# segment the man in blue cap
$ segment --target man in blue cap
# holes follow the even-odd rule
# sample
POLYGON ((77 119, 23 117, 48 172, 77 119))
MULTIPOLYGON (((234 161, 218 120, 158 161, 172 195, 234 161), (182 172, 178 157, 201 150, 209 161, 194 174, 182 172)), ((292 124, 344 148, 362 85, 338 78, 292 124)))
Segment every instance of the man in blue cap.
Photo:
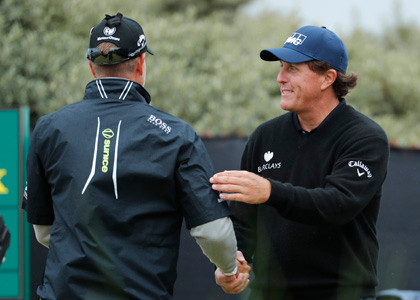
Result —
MULTIPOLYGON (((336 300, 374 299, 377 282, 377 270, 378 244, 375 227, 379 209, 382 185, 386 176, 389 148, 386 135, 380 126, 347 104, 343 97, 356 85, 357 77, 354 73, 347 74, 348 56, 345 46, 339 37, 325 27, 306 26, 299 29, 289 37, 281 48, 266 49, 260 52, 261 59, 268 61, 280 61, 280 71, 277 78, 281 93, 281 107, 289 112, 266 122, 259 126, 250 137, 242 156, 241 171, 228 171, 216 174, 210 180, 222 199, 230 200, 238 246, 247 260, 253 262, 255 278, 251 283, 251 299, 336 300)), ((223 274, 216 272, 217 282, 228 291, 231 285, 223 274)))

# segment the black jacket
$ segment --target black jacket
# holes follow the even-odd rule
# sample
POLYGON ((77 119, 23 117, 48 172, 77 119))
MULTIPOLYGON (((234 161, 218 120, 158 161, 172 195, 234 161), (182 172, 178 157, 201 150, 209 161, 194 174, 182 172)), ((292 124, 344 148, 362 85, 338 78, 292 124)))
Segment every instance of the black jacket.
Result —
POLYGON ((28 221, 34 224, 52 224, 50 245, 43 284, 37 290, 42 299, 113 299, 171 299, 176 273, 181 224, 184 218, 187 227, 191 228, 229 215, 226 203, 219 203, 217 193, 212 190, 208 180, 213 174, 213 169, 208 155, 199 137, 189 125, 175 117, 149 105, 150 96, 141 85, 125 79, 109 78, 88 83, 84 100, 65 107, 54 113, 40 118, 32 134, 28 158, 28 174, 27 197, 24 201, 28 214, 28 221))

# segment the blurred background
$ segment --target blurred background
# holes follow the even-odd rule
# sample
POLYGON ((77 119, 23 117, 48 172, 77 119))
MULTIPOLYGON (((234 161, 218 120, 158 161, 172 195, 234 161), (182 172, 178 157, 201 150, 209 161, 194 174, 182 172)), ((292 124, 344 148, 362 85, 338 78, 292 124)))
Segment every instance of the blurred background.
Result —
POLYGON ((416 17, 420 4, 414 0, 359 0, 355 1, 263 0, 123 0, 116 1, 80 0, 54 1, 50 0, 0 0, 1 59, 0 64, 0 107, 27 105, 31 109, 31 125, 41 116, 82 98, 85 86, 92 78, 85 55, 88 44, 90 28, 95 25, 107 14, 120 12, 141 22, 149 43, 156 55, 147 57, 148 69, 146 87, 152 96, 153 105, 187 121, 202 135, 212 136, 249 135, 254 128, 263 121, 283 113, 279 105, 280 95, 276 78, 280 65, 263 61, 258 57, 261 49, 281 46, 289 35, 303 25, 324 25, 335 32, 344 40, 349 52, 349 71, 359 74, 359 83, 356 89, 347 96, 348 103, 374 119, 384 128, 393 144, 403 147, 420 147, 420 125, 418 121, 420 113, 420 29, 416 17))
MULTIPOLYGON (((119 12, 138 21, 144 29, 150 48, 155 52, 155 56, 147 56, 147 77, 146 88, 152 96, 152 105, 189 122, 203 138, 217 171, 238 168, 241 154, 247 137, 260 123, 283 113, 280 107, 280 93, 276 78, 280 67, 279 63, 266 63, 259 58, 259 52, 265 48, 280 47, 295 30, 304 25, 325 25, 342 38, 349 52, 349 71, 359 75, 358 85, 346 98, 347 102, 379 123, 385 130, 391 143, 391 157, 378 226, 378 235, 381 246, 378 268, 380 280, 379 289, 420 289, 420 220, 417 216, 420 209, 420 27, 417 15, 420 10, 420 2, 413 0, 209 0, 69 0, 65 1, 45 0, 0 0, 0 108, 6 110, 26 106, 28 128, 32 128, 40 116, 54 111, 65 105, 81 100, 86 84, 93 79, 85 55, 88 46, 89 32, 105 15, 119 12)), ((0 269, 0 275, 6 275, 13 270, 26 281, 24 299, 33 299, 36 287, 41 281, 47 250, 35 242, 33 234, 24 219, 11 209, 19 211, 18 202, 21 197, 24 178, 24 149, 19 151, 20 184, 13 205, 4 205, 4 195, 0 195, 0 214, 5 206, 11 213, 6 216, 6 224, 19 223, 21 235, 18 242, 13 234, 7 260, 0 269), (13 252, 19 252, 22 256, 16 266, 11 266, 13 252), (23 262, 31 266, 22 270, 23 262)), ((226 299, 243 299, 243 296, 227 296, 214 284, 213 267, 205 258, 185 229, 182 233, 178 280, 175 289, 175 299, 226 299)), ((1 181, 10 191, 10 168, 1 181)), ((10 141, 1 139, 0 158, 10 160, 1 150, 10 141)), ((8 283, 4 280, 0 285, 0 299, 4 299, 1 293, 8 283)), ((0 128, 4 132, 10 130, 6 125, 0 128)), ((6 168, 0 160, 0 169, 6 168)))

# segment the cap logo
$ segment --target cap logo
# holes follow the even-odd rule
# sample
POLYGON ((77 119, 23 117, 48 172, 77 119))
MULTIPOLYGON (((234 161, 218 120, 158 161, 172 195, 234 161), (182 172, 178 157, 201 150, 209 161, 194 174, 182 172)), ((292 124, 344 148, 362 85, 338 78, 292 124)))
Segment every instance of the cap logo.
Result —
POLYGON ((304 42, 307 37, 306 35, 301 34, 297 32, 296 32, 290 36, 285 42, 285 44, 290 43, 296 46, 300 45, 304 42))
POLYGON ((112 27, 112 28, 106 26, 103 31, 103 33, 107 36, 112 36, 116 31, 116 27, 112 27))
POLYGON ((137 46, 142 48, 144 47, 146 43, 146 39, 144 34, 141 34, 139 37, 139 38, 137 42, 137 46))

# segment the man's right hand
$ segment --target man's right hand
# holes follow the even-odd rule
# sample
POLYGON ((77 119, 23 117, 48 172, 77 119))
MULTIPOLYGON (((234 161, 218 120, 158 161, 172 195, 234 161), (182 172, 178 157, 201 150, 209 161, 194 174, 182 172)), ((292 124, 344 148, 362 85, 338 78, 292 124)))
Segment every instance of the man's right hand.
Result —
POLYGON ((265 203, 269 198, 271 194, 271 182, 263 177, 251 172, 240 170, 242 171, 227 171, 216 173, 209 180, 212 185, 212 189, 220 192, 218 197, 224 200, 244 202, 250 204, 258 204, 265 203))
POLYGON ((249 282, 249 273, 251 269, 244 257, 241 251, 237 251, 237 259, 238 269, 236 275, 227 276, 218 268, 216 269, 215 274, 216 283, 222 288, 225 293, 236 294, 241 292, 248 286, 249 282))

